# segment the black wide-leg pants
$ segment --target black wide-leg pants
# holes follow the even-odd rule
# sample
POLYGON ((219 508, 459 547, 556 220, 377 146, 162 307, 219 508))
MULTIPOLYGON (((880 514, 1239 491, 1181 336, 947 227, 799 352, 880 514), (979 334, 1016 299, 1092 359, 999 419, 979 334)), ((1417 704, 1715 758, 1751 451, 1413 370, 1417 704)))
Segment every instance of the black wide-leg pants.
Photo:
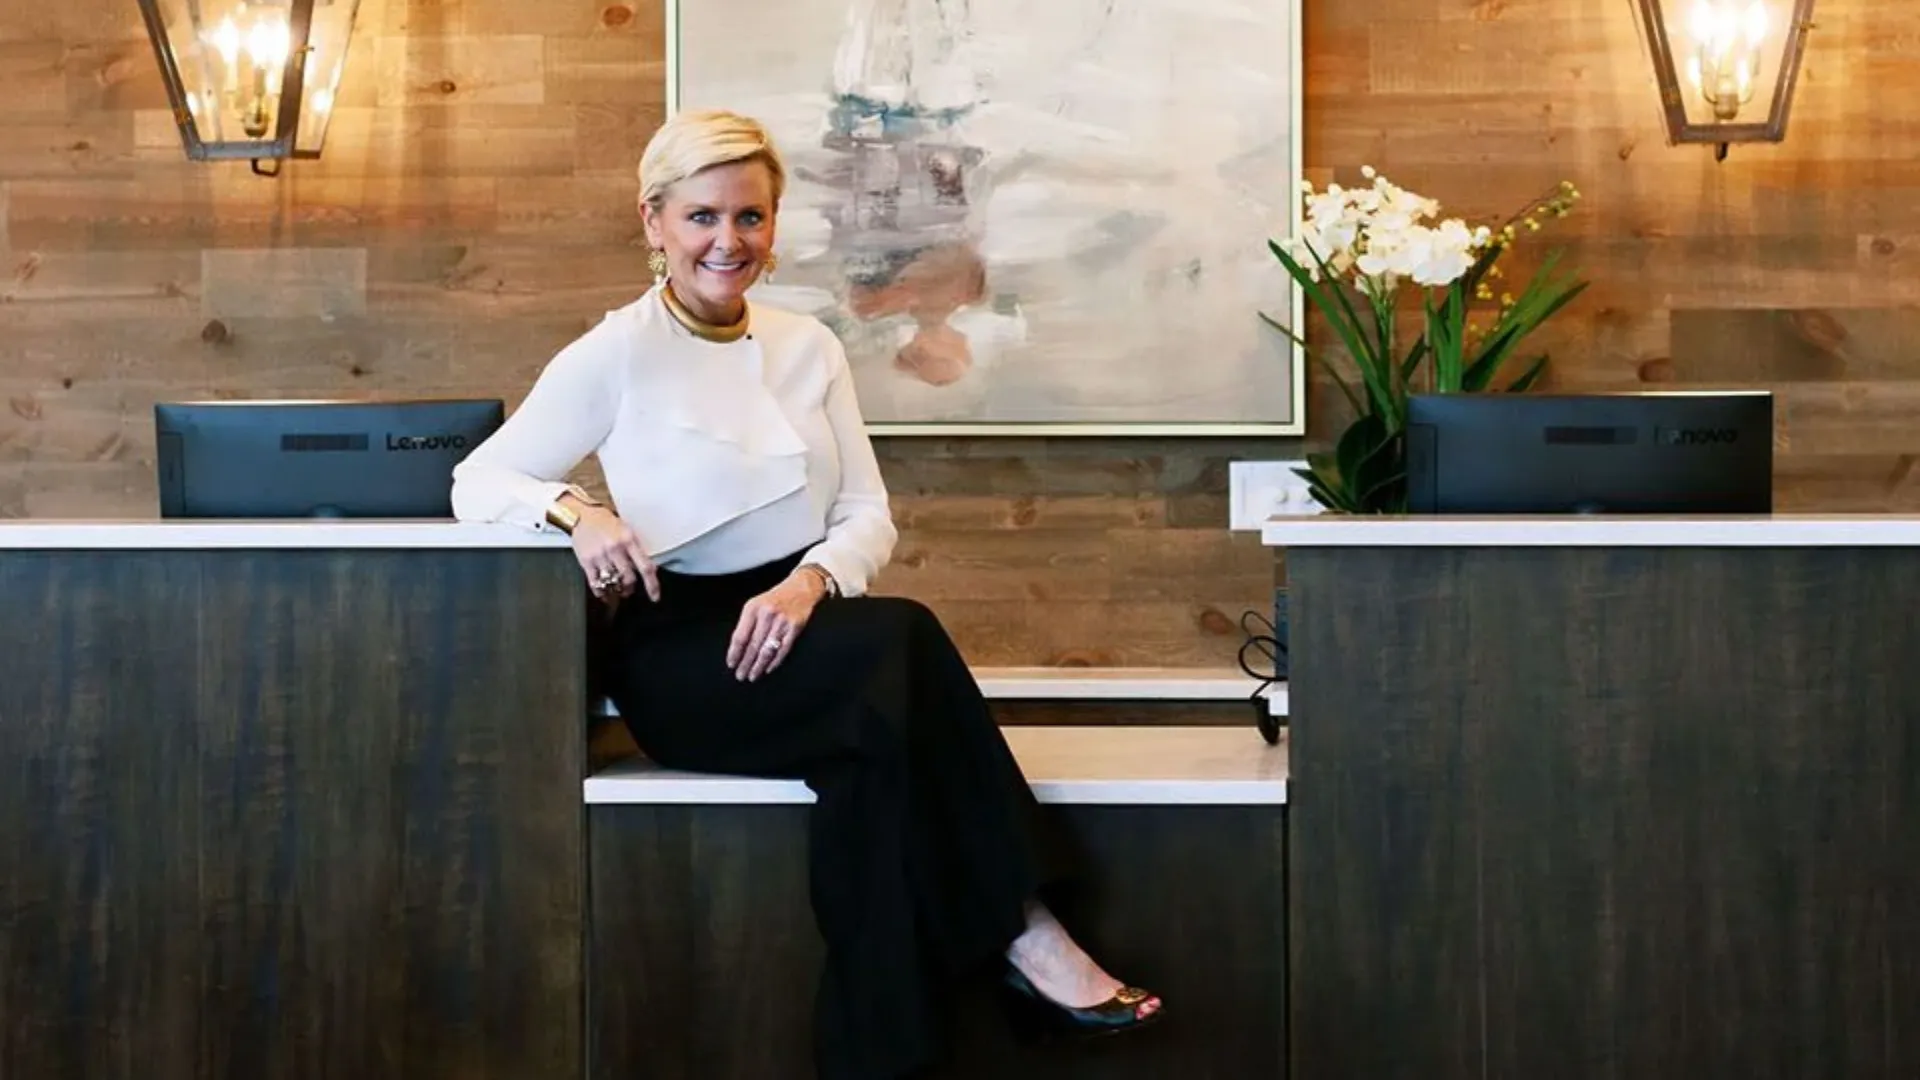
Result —
POLYGON ((816 1056, 821 1080, 893 1080, 928 1065, 941 1048, 938 987, 997 960, 1024 926, 1024 904, 1055 875, 1060 853, 1041 837, 1038 807, 964 661, 935 615, 915 601, 885 597, 831 598, 820 603, 782 666, 752 683, 738 681, 726 663, 726 649, 745 601, 784 580, 799 556, 736 574, 704 576, 662 572, 658 604, 639 593, 624 602, 604 635, 602 683, 648 757, 668 768, 804 780, 818 797, 810 818, 811 902, 827 955, 816 1002, 816 1056))

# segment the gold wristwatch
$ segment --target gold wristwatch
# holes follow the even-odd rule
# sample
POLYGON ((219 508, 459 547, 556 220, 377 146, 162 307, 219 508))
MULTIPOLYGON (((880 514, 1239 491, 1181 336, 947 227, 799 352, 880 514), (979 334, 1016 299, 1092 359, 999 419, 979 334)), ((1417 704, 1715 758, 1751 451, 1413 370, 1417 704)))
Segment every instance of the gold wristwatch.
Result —
POLYGON ((811 571, 818 576, 823 585, 827 597, 837 597, 841 594, 837 581, 831 573, 817 563, 806 563, 800 565, 798 569, 811 571))

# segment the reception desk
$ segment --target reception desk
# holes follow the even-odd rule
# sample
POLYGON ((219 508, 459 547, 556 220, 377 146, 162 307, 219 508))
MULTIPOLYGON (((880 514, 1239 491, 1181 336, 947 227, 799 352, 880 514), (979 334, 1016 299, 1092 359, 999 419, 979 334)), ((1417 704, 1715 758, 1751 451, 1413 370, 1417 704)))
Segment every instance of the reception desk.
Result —
MULTIPOLYGON (((564 538, 452 523, 0 524, 0 1080, 589 1080, 680 1076, 714 1080, 797 1080, 806 1076, 821 949, 806 897, 807 788, 794 782, 671 773, 636 757, 588 775, 587 593, 564 538)), ((1184 1018, 1122 1041, 1031 1050, 1012 1044, 980 985, 956 1020, 955 1055, 937 1077, 1221 1078, 1285 1076, 1285 746, 1268 746, 1251 725, 1019 727, 1008 741, 1085 870, 1066 909, 1106 961, 1164 993, 1184 1018)), ((997 694, 1059 697, 1058 679, 985 677, 997 694)))
POLYGON ((1920 1077, 1920 518, 1887 517, 1400 519, 1329 517, 1270 521, 1263 538, 1286 552, 1292 662, 1289 815, 1290 1054, 1294 1076, 1498 1080, 1609 1078, 1879 1078, 1920 1077))
POLYGON ((585 595, 564 538, 452 523, 33 523, 0 524, 0 1077, 28 1080, 440 1080, 537 1080, 581 1077, 585 595))

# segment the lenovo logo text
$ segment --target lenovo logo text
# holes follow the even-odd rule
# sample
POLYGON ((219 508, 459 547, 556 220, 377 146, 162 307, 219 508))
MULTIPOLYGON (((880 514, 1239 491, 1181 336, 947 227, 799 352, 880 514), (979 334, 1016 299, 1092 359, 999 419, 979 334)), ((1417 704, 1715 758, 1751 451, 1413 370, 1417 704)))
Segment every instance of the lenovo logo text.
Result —
POLYGON ((397 436, 389 434, 386 439, 386 448, 390 451, 428 451, 450 449, 465 449, 469 444, 466 436, 457 434, 418 436, 397 436))
POLYGON ((1696 446, 1730 444, 1736 442, 1739 436, 1739 430, 1732 428, 1701 428, 1699 429, 1661 429, 1660 434, 1660 444, 1672 446, 1696 446))

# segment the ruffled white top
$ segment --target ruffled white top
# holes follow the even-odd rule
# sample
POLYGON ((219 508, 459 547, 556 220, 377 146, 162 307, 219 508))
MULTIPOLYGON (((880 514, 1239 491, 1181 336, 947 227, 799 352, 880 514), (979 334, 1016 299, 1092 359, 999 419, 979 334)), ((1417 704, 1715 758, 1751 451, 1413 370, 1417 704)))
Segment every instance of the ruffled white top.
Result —
POLYGON ((598 457, 615 507, 660 566, 694 574, 728 573, 756 566, 799 551, 833 575, 843 595, 860 595, 890 558, 897 539, 885 488, 859 408, 845 350, 829 329, 813 318, 753 303, 749 336, 726 344, 708 342, 693 335, 668 312, 657 288, 618 310, 552 358, 519 408, 454 470, 451 504, 462 521, 504 522, 544 531, 546 510, 570 488, 563 479, 590 453, 598 457))

